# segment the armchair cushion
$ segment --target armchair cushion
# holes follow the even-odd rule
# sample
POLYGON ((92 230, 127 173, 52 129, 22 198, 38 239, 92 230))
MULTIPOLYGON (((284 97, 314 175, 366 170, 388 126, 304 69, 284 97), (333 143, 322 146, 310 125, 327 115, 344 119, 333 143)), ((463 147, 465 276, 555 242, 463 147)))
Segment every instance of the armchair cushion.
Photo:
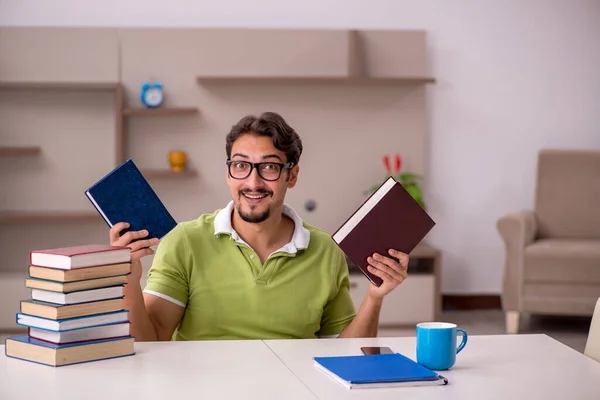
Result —
POLYGON ((600 151, 596 150, 577 151, 567 150, 544 150, 539 153, 536 201, 535 211, 538 225, 538 230, 537 234, 539 238, 584 239, 595 239, 600 240, 600 213, 598 207, 600 203, 600 151))
POLYGON ((600 240, 543 239, 534 242, 525 248, 524 257, 524 280, 532 282, 550 282, 564 284, 574 283, 591 284, 600 284, 600 240))

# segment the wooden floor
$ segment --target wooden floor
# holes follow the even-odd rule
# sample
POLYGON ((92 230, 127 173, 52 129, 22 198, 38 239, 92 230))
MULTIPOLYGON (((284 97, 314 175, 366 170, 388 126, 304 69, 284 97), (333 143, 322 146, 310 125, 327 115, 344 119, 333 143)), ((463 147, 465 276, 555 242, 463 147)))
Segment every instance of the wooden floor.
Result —
MULTIPOLYGON (((538 316, 522 318, 520 333, 543 333, 578 351, 583 352, 592 318, 538 316)), ((446 311, 443 316, 442 321, 455 323, 470 334, 478 335, 505 334, 504 313, 500 310, 476 310, 472 311, 446 311)), ((380 329, 379 336, 415 336, 415 329, 380 329)))
MULTIPOLYGON (((578 351, 583 352, 588 334, 591 318, 553 317, 547 317, 533 316, 522 321, 522 333, 544 333, 578 351)), ((444 313, 442 321, 455 323, 470 334, 478 335, 505 334, 504 314, 499 310, 476 310, 474 311, 448 311, 444 313)), ((415 329, 380 329, 379 336, 415 336, 415 329)), ((4 343, 4 339, 10 334, 0 332, 0 343, 4 343)))

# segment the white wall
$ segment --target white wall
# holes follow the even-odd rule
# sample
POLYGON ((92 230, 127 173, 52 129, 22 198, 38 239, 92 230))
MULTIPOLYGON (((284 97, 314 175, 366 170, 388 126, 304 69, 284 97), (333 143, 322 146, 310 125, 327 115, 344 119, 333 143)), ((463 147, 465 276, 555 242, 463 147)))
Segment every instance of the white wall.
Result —
POLYGON ((262 0, 203 2, 189 0, 115 0, 93 1, 73 0, 0 0, 0 26, 195 26, 393 29, 423 28, 429 31, 433 74, 439 82, 430 89, 431 120, 430 163, 428 173, 427 198, 432 214, 438 225, 430 236, 432 243, 443 249, 444 293, 500 293, 504 249, 495 229, 496 219, 505 212, 532 207, 536 151, 541 147, 600 148, 600 1, 594 0, 437 0, 308 0, 300 1, 262 0))

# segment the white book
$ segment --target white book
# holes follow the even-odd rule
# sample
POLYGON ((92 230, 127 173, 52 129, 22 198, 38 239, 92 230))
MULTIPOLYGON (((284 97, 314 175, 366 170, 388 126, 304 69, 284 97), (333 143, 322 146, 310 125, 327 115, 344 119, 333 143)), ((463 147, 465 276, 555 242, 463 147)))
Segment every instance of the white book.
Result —
POLYGON ((37 328, 29 328, 29 337, 57 344, 61 344, 106 339, 128 336, 130 333, 130 322, 125 323, 115 324, 92 327, 72 330, 59 332, 46 330, 37 328))
POLYGON ((102 300, 123 297, 123 291, 124 285, 110 287, 66 293, 56 292, 38 289, 32 289, 31 294, 32 299, 36 300, 65 305, 70 304, 75 304, 102 300))

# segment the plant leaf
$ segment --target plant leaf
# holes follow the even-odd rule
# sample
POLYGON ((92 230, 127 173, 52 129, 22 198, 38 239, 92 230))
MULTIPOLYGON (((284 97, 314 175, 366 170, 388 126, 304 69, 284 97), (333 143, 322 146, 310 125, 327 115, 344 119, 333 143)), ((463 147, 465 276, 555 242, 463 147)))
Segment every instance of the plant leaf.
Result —
POLYGON ((412 197, 416 199, 422 197, 421 192, 418 186, 414 184, 408 184, 410 185, 406 185, 405 188, 409 194, 411 194, 412 197))
POLYGON ((419 179, 421 179, 421 176, 418 175, 413 173, 407 172, 400 175, 400 180, 403 181, 411 181, 419 179))

